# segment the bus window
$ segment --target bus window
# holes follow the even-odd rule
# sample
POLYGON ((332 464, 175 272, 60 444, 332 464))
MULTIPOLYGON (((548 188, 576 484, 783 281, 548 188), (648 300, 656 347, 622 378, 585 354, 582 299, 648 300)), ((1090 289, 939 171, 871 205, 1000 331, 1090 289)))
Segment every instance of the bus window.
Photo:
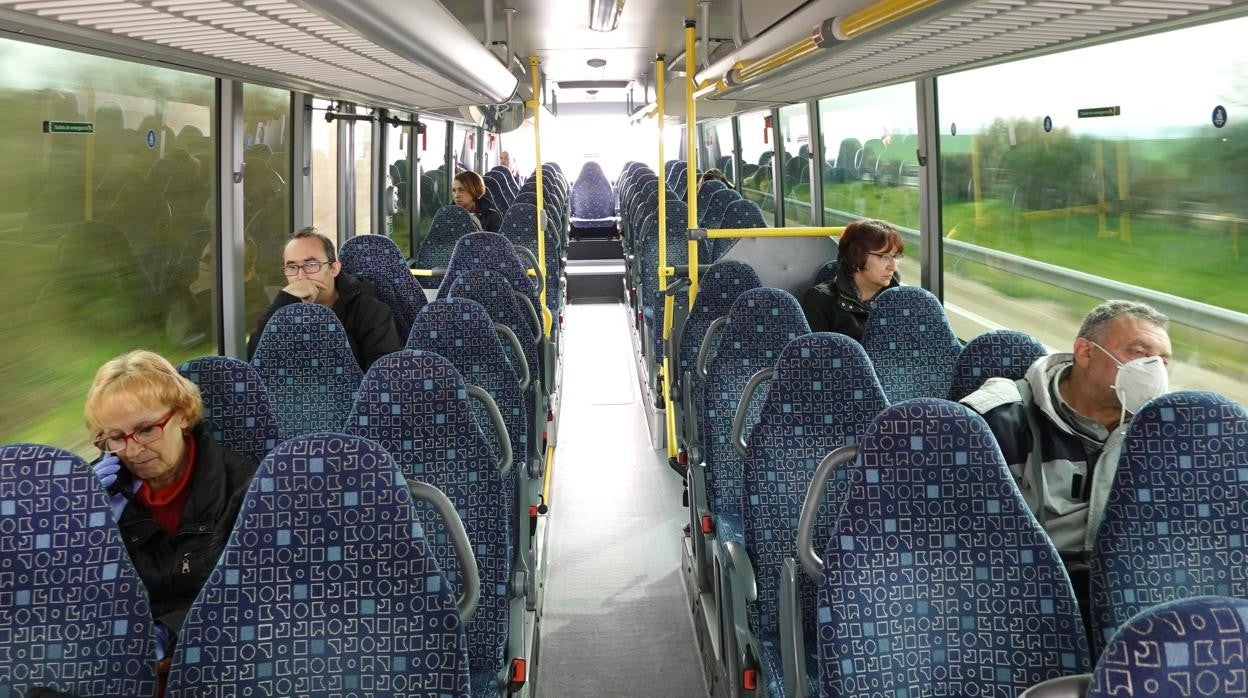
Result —
POLYGON ((784 221, 786 226, 812 226, 810 188, 811 184, 810 171, 810 137, 809 122, 805 104, 797 104, 780 109, 780 130, 777 136, 781 143, 781 161, 774 169, 779 175, 778 179, 783 193, 784 221))
POLYGON ((338 242, 337 201, 338 122, 326 122, 323 111, 331 107, 333 102, 316 98, 313 102, 312 133, 312 150, 313 225, 322 233, 338 242))
POLYGON ((774 225, 775 212, 772 139, 775 135, 771 126, 769 112, 755 112, 739 117, 739 126, 741 137, 742 159, 742 180, 741 194, 761 207, 764 218, 769 225, 774 225))
POLYGON ((1240 238, 1248 222, 1248 126, 1241 120, 1215 125, 1215 106, 1228 108, 1245 87, 1242 66, 1248 63, 1247 20, 1241 18, 950 75, 939 79, 945 295, 952 313, 1026 330, 1056 349, 1069 350, 1082 315, 1101 299, 1121 297, 1152 303, 1171 316, 1172 386, 1215 390, 1248 403, 1248 349, 1242 339, 1248 326, 1247 256, 1241 250, 1240 238), (1090 66, 1131 66, 1107 77, 1090 66), (1018 260, 1006 269, 994 262, 1002 254, 1018 260), (1158 89, 1158 75, 1180 76, 1158 89), (1174 303, 1159 293, 1192 301, 1174 303))

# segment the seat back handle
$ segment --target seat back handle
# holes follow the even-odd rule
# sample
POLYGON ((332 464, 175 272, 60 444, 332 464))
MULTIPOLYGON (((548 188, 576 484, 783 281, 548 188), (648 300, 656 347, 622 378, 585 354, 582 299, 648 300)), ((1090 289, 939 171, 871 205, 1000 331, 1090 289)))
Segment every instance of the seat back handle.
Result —
POLYGON ((771 379, 774 374, 774 369, 769 367, 761 370, 752 375, 743 390, 742 395, 734 415, 732 426, 731 441, 738 454, 744 458, 747 450, 747 445, 744 433, 745 423, 750 404, 756 391, 763 382, 771 379))
POLYGON ((814 549, 813 538, 813 530, 820 506, 824 499, 828 480, 838 467, 855 459, 859 450, 858 444, 848 444, 836 448, 825 456, 814 472, 800 513, 797 534, 797 550, 802 567, 811 578, 818 580, 822 571, 823 561, 819 553, 814 549))
POLYGON ((719 332, 728 321, 728 316, 724 316, 714 320, 707 329, 699 349, 696 367, 698 373, 702 380, 707 379, 707 364, 709 360, 710 348, 712 344, 712 340, 719 332))
POLYGON ((477 563, 467 534, 462 521, 451 502, 441 490, 429 484, 408 478, 406 483, 413 498, 428 503, 444 521, 457 558, 462 586, 461 593, 457 601, 457 606, 461 622, 466 624, 475 613, 480 597, 480 580, 477 563))
POLYGON ((513 461, 513 455, 509 433, 497 404, 487 391, 476 385, 467 384, 466 388, 469 396, 481 403, 486 409, 487 413, 498 438, 501 452, 498 470, 500 476, 505 477, 510 474, 513 461))

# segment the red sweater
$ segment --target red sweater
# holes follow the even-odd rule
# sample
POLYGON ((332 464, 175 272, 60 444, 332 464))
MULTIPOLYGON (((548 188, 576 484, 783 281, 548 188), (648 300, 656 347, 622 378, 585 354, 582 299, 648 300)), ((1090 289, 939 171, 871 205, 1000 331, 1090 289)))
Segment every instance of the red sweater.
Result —
POLYGON ((176 533, 180 525, 182 512, 190 493, 189 485, 195 464, 197 447, 194 439, 187 437, 186 444, 188 465, 180 477, 158 492, 153 492, 147 483, 143 483, 135 496, 150 512, 153 520, 171 535, 176 533))

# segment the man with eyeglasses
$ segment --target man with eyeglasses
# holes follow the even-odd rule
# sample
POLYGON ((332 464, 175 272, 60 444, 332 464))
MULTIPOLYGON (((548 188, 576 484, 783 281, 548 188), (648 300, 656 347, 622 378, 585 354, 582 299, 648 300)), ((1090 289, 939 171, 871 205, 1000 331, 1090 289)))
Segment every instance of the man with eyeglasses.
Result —
POLYGON ((316 303, 331 309, 343 324, 353 353, 362 370, 367 370, 377 358, 402 348, 404 343, 400 339, 389 307, 376 297, 374 287, 368 282, 341 271, 341 262, 337 260, 333 240, 309 227, 296 232, 285 246, 283 270, 289 282, 276 296, 260 320, 248 341, 248 359, 253 356, 264 327, 278 308, 299 302, 316 303))

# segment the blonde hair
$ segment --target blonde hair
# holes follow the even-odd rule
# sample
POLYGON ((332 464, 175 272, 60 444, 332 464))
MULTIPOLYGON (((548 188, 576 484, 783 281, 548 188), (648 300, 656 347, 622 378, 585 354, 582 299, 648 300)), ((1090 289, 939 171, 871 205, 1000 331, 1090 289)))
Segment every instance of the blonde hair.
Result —
POLYGON ((88 393, 84 409, 84 417, 87 428, 96 436, 102 435, 102 427, 96 418, 101 406, 119 394, 128 394, 140 402, 154 407, 167 405, 177 411, 193 426, 201 421, 203 413, 202 399, 198 386, 179 374, 168 360, 156 353, 145 350, 135 350, 106 362, 97 372, 88 393))

